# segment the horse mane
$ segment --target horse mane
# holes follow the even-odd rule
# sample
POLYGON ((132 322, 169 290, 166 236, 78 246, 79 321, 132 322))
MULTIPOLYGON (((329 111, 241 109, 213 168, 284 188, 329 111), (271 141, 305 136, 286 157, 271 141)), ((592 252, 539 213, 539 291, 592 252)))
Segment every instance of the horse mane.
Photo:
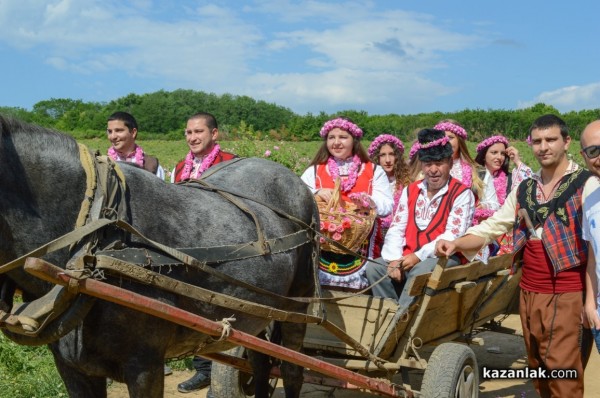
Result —
POLYGON ((7 116, 0 114, 0 137, 3 138, 11 137, 13 141, 17 141, 22 145, 28 148, 43 148, 44 151, 49 151, 60 155, 72 154, 77 144, 74 138, 62 132, 26 122, 11 116, 7 116))

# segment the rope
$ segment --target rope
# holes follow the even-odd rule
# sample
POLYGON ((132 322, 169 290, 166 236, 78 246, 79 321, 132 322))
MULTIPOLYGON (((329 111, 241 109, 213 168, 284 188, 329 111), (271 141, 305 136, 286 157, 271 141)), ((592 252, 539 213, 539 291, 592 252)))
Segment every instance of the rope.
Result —
POLYGON ((229 336, 233 328, 231 324, 231 322, 235 322, 237 320, 236 319, 233 314, 232 316, 228 318, 223 318, 221 321, 222 326, 223 324, 223 329, 221 335, 221 337, 217 340, 219 341, 226 340, 229 336))

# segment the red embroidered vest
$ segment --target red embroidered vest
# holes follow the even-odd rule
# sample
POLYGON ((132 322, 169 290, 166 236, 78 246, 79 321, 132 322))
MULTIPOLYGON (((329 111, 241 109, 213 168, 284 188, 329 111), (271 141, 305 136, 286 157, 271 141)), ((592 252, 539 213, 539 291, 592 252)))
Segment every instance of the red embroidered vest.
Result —
POLYGON ((417 201, 420 190, 418 186, 421 181, 414 182, 407 187, 408 198, 407 203, 409 215, 405 235, 406 242, 404 247, 403 256, 412 253, 418 250, 424 245, 434 240, 445 231, 448 217, 453 206, 454 200, 469 188, 451 177, 449 180, 447 192, 443 195, 436 212, 425 230, 420 230, 415 221, 415 214, 417 201))
MULTIPOLYGON (((351 193, 365 192, 370 195, 372 194, 372 190, 374 174, 374 164, 370 162, 366 163, 362 163, 355 186, 348 192, 342 192, 342 199, 345 201, 349 201, 348 195, 351 193)), ((316 168, 315 184, 317 189, 324 188, 334 189, 335 183, 333 179, 327 172, 326 164, 318 164, 316 168)))
MULTIPOLYGON (((231 160, 237 157, 236 155, 223 151, 219 151, 219 154, 215 158, 210 167, 222 162, 226 161, 231 160)), ((185 160, 178 162, 175 168, 175 181, 176 183, 181 181, 181 175, 183 171, 185 164, 185 160)))

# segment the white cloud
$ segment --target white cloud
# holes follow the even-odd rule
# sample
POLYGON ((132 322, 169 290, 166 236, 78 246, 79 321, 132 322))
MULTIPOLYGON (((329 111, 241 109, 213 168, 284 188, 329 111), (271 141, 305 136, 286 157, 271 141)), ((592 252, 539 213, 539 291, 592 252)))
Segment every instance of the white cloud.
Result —
POLYGON ((478 38, 445 29, 430 16, 397 10, 378 10, 375 2, 355 1, 340 3, 312 1, 257 1, 240 9, 237 4, 192 6, 144 0, 126 3, 113 0, 98 1, 92 0, 34 0, 26 2, 0 2, 0 40, 13 47, 36 54, 41 61, 57 69, 85 75, 118 72, 131 77, 161 81, 164 89, 187 88, 222 93, 244 94, 286 106, 298 111, 319 111, 325 106, 355 108, 384 104, 389 112, 402 104, 412 104, 457 90, 428 78, 428 71, 446 67, 441 56, 447 52, 458 52, 481 44, 478 38), (288 24, 278 24, 275 31, 261 18, 268 14, 279 21, 290 22, 295 29, 288 31, 288 24), (274 72, 269 60, 279 63, 274 72), (165 16, 160 10, 170 10, 165 16))
POLYGON ((591 83, 583 86, 571 86, 560 88, 556 90, 544 92, 538 95, 534 100, 528 101, 523 101, 518 104, 519 108, 524 108, 532 106, 538 103, 542 103, 553 106, 557 109, 562 112, 576 111, 582 109, 600 109, 600 83, 591 83))

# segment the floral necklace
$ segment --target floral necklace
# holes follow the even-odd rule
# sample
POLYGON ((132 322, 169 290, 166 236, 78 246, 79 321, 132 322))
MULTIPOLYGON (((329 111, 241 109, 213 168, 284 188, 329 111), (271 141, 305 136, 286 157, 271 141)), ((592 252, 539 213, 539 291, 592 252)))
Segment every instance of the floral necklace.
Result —
MULTIPOLYGON (((352 163, 349 168, 348 173, 348 177, 341 182, 341 191, 345 193, 351 190, 355 185, 357 181, 358 177, 358 172, 360 168, 361 164, 360 158, 355 154, 352 159, 352 163)), ((327 162, 331 177, 334 181, 340 176, 339 169, 337 163, 334 158, 330 156, 327 162)))
POLYGON ((471 188, 472 184, 472 169, 471 165, 467 162, 461 159, 462 179, 462 183, 469 188, 471 188))
MULTIPOLYGON (((210 167, 216 158, 220 151, 220 147, 219 144, 215 144, 213 148, 209 154, 205 156, 195 174, 193 178, 198 180, 204 172, 210 167)), ((181 176, 181 180, 185 180, 191 178, 191 170, 192 172, 195 157, 191 150, 187 155, 184 161, 185 163, 181 176)))
POLYGON ((111 146, 108 151, 108 156, 112 158, 113 160, 118 161, 127 161, 127 159, 134 159, 133 163, 137 164, 139 167, 144 168, 144 152, 141 147, 135 144, 134 151, 125 157, 124 159, 120 157, 114 146, 111 146))
POLYGON ((505 172, 501 169, 493 176, 493 183, 495 188, 496 194, 498 201, 501 206, 504 204, 506 198, 507 184, 507 176, 505 172))

